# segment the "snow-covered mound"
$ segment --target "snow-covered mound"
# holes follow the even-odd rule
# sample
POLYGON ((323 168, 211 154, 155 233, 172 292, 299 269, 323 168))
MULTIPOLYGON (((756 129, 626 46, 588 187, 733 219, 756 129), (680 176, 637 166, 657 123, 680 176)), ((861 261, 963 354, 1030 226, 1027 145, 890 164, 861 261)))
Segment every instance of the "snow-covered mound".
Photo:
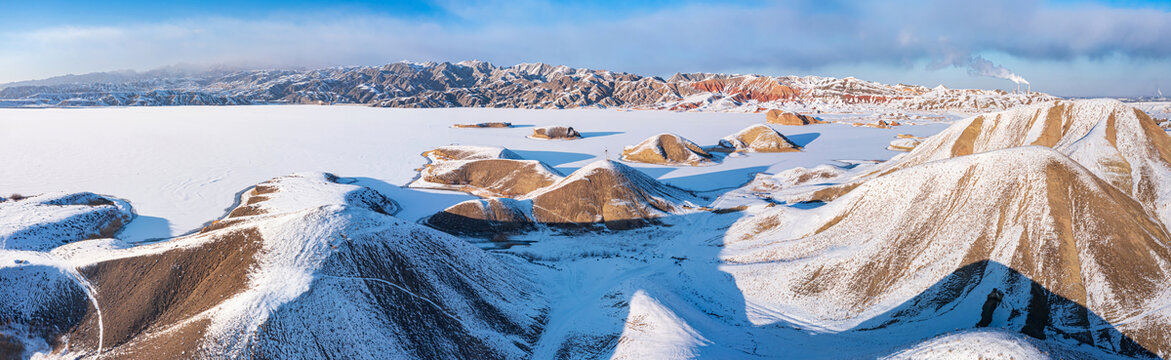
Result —
POLYGON ((783 135, 766 125, 759 124, 751 126, 720 140, 719 146, 723 148, 735 151, 770 152, 787 152, 800 151, 801 147, 795 144, 783 135))
POLYGON ((904 151, 908 152, 913 150, 921 143, 921 139, 912 138, 906 137, 908 138, 899 138, 891 141, 887 149, 891 150, 900 151, 904 151))
POLYGON ((70 274, 76 285, 16 304, 7 297, 0 299, 0 314, 35 308, 63 309, 48 332, 41 321, 0 323, 0 334, 29 334, 22 347, 86 357, 155 358, 250 357, 275 358, 527 358, 531 340, 540 329, 540 294, 530 278, 511 258, 496 257, 457 238, 390 216, 398 206, 376 192, 324 173, 306 173, 273 179, 245 192, 235 210, 199 233, 152 244, 120 249, 112 239, 75 242, 46 253, 0 251, 0 290, 26 286, 56 272, 70 274), (21 263, 12 261, 13 256, 27 259, 21 263))
POLYGON ((540 161, 522 159, 513 152, 503 148, 464 146, 445 146, 423 153, 431 161, 421 169, 419 178, 408 185, 412 187, 444 189, 462 191, 481 196, 521 196, 543 187, 549 186, 563 177, 560 173, 540 161))
POLYGON ((886 166, 881 172, 912 166, 930 161, 1000 149, 1031 145, 1038 145, 1050 147, 1068 156, 1117 188, 1137 200, 1165 224, 1171 224, 1171 136, 1160 129, 1145 112, 1115 100, 1095 100, 1059 101, 978 116, 960 121, 939 134, 925 141, 906 156, 886 166))
POLYGON ((46 251, 70 242, 93 238, 111 237, 126 223, 134 217, 130 205, 123 201, 90 193, 51 193, 21 199, 0 202, 0 245, 0 249, 18 250, 46 251))
POLYGON ((725 270, 732 274, 756 314, 749 317, 756 323, 787 322, 816 325, 828 331, 894 328, 906 325, 913 329, 968 328, 977 325, 1014 329, 1039 338, 1062 338, 1124 353, 1143 353, 1145 349, 1164 356, 1171 355, 1171 340, 1164 331, 1171 326, 1171 235, 1142 205, 1070 158, 1047 147, 1033 146, 986 152, 922 164, 870 179, 831 203, 809 211, 775 206, 735 225, 726 235, 725 270), (993 291, 1001 293, 989 312, 980 308, 991 301, 993 291))
POLYGON ((814 117, 793 112, 785 111, 777 109, 767 111, 766 118, 767 123, 790 126, 798 126, 822 123, 822 121, 814 117))
POLYGON ((692 141, 675 134, 663 133, 651 137, 634 146, 625 147, 622 153, 622 161, 637 162, 663 165, 684 166, 697 166, 713 164, 712 155, 692 141))
POLYGON ((455 145, 449 145, 447 146, 442 146, 426 152, 423 155, 431 161, 436 162, 464 160, 503 159, 523 159, 513 151, 501 147, 483 146, 455 145))
POLYGON ((536 228, 536 223, 532 214, 532 202, 498 197, 465 201, 447 208, 429 217, 425 220, 428 225, 456 234, 485 235, 506 234, 532 230, 536 228))
POLYGON ((624 164, 608 160, 600 160, 584 167, 553 184, 513 201, 503 199, 471 200, 452 206, 429 219, 428 224, 450 231, 468 232, 467 226, 486 224, 479 232, 485 232, 505 228, 527 228, 528 225, 509 224, 510 222, 531 221, 540 224, 572 228, 602 226, 614 229, 637 227, 655 223, 660 218, 697 211, 700 199, 690 192, 664 184, 645 174, 624 164))
POLYGON ((582 135, 572 127, 564 126, 548 126, 544 127, 538 127, 533 129, 533 133, 530 138, 537 139, 554 140, 552 139, 561 140, 573 140, 582 138, 582 135))

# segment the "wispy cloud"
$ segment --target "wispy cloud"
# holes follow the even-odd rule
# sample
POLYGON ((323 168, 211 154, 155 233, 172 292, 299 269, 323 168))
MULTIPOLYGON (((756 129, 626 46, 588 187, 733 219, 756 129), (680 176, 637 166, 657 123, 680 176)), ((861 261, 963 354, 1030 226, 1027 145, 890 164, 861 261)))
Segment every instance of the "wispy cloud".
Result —
POLYGON ((231 63, 261 66, 316 66, 377 64, 406 59, 414 61, 480 59, 501 63, 536 61, 663 75, 678 71, 727 71, 737 69, 776 69, 812 71, 829 66, 873 65, 911 67, 918 72, 952 66, 968 69, 973 74, 1023 81, 1021 77, 1001 65, 991 63, 983 54, 995 53, 1026 61, 1062 62, 1119 58, 1171 63, 1171 13, 1157 9, 1119 8, 1088 3, 1058 6, 1051 2, 998 0, 974 2, 942 2, 915 0, 872 2, 840 2, 802 1, 740 5, 691 4, 608 13, 605 8, 575 8, 545 1, 529 0, 518 2, 477 1, 472 3, 439 2, 447 17, 418 19, 356 13, 302 14, 252 19, 218 17, 93 27, 59 27, 0 33, 0 82, 65 73, 127 68, 143 69, 177 63, 231 63))

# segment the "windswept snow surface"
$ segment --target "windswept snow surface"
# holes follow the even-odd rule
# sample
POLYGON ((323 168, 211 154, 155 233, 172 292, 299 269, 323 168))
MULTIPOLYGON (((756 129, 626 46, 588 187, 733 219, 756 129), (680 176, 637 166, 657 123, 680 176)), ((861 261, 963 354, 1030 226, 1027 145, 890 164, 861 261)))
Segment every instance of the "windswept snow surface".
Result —
MULTIPOLYGON (((138 215, 118 237, 131 243, 192 232, 232 207, 237 193, 258 182, 300 171, 324 171, 358 179, 359 184, 374 188, 403 205, 398 217, 413 221, 473 197, 464 193, 404 188, 427 162, 422 152, 449 144, 505 147, 527 159, 542 161, 565 174, 601 158, 618 159, 623 147, 668 130, 706 146, 715 145, 719 138, 764 121, 764 114, 671 112, 663 111, 481 109, 395 109, 348 106, 287 105, 283 106, 38 109, 0 109, 0 189, 0 193, 90 192, 114 195, 131 203, 138 215), (535 126, 564 125, 583 130, 584 139, 573 141, 539 141, 526 138, 535 126), (499 121, 512 122, 517 127, 498 129, 455 129, 453 123, 499 121)), ((811 167, 841 159, 887 159, 899 153, 884 149, 898 132, 926 136, 941 131, 947 124, 903 126, 892 129, 857 128, 837 123, 796 127, 769 125, 806 149, 805 153, 759 154, 726 158, 718 165, 699 168, 630 164, 651 176, 675 186, 701 191, 739 187, 757 172, 776 172, 795 167, 811 167)))

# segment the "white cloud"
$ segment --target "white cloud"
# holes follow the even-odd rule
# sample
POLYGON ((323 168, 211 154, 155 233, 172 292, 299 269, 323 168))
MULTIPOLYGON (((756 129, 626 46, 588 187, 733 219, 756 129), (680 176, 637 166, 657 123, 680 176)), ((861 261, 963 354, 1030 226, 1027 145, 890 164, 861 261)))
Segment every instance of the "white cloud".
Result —
POLYGON ((223 63, 275 66, 373 65, 404 59, 419 61, 454 61, 476 58, 505 64, 536 61, 663 75, 678 71, 727 71, 733 68, 814 70, 828 66, 860 64, 901 67, 924 61, 940 66, 965 64, 985 53, 999 53, 1022 60, 1065 61, 1116 56, 1167 61, 1171 56, 1171 13, 1145 9, 1117 9, 1089 4, 1062 8, 1039 1, 934 2, 915 0, 849 3, 828 10, 816 2, 785 2, 753 7, 729 5, 690 5, 618 16, 573 16, 574 8, 562 8, 543 1, 531 0, 520 4, 488 0, 465 4, 440 4, 453 14, 444 20, 409 19, 363 14, 306 14, 258 19, 202 18, 168 22, 96 27, 58 27, 0 34, 0 82, 62 74, 129 68, 142 70, 176 63, 214 64, 223 63))

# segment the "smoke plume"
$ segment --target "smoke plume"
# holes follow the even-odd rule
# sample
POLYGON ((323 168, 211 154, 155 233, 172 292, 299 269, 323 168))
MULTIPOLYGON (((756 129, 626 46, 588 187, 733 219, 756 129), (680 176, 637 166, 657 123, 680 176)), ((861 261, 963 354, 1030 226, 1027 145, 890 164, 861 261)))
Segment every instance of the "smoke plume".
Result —
POLYGON ((1001 65, 997 65, 979 56, 973 56, 967 63, 968 73, 973 76, 985 76, 1003 79, 1011 81, 1017 84, 1023 84, 1027 85, 1030 83, 1022 77, 1014 73, 1001 65))

